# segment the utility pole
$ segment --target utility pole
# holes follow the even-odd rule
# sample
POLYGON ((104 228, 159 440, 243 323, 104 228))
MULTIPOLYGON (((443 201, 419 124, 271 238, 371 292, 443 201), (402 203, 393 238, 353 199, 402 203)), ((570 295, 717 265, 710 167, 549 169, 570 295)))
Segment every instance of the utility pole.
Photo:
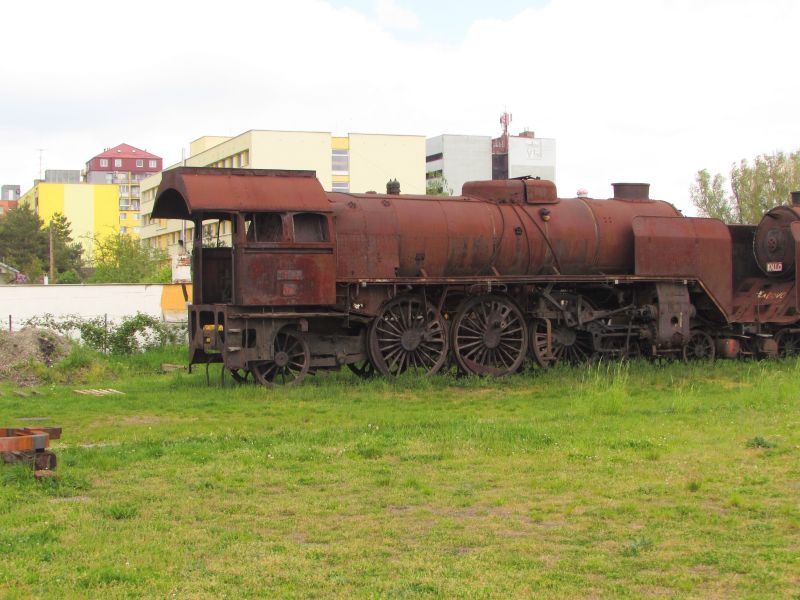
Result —
POLYGON ((52 217, 51 219, 49 229, 49 280, 51 284, 55 282, 55 267, 54 244, 54 231, 52 217))

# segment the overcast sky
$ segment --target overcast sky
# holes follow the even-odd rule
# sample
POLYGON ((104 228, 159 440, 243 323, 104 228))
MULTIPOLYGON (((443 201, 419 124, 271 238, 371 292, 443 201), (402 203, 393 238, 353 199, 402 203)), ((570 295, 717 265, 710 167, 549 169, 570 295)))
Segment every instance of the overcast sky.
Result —
POLYGON ((561 196, 571 196, 583 186, 595 197, 608 197, 614 181, 650 181, 652 195, 689 208, 688 189, 698 168, 727 172, 732 162, 762 153, 800 149, 800 79, 797 75, 799 2, 791 0, 374 0, 150 1, 125 2, 48 0, 0 3, 4 53, 0 63, 0 183, 19 183, 25 192, 39 174, 39 148, 44 168, 78 168, 104 148, 125 142, 163 156, 167 165, 177 161, 190 141, 204 135, 235 135, 250 129, 271 129, 435 135, 443 133, 498 135, 502 110, 513 113, 512 134, 526 128, 557 140, 557 183, 561 196))

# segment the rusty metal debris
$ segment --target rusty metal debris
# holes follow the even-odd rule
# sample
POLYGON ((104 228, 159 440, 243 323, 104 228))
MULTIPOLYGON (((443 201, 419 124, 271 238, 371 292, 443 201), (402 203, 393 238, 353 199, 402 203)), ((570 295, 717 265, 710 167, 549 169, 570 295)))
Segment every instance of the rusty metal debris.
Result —
POLYGON ((0 459, 6 463, 26 463, 31 465, 34 469, 38 478, 46 476, 43 472, 48 472, 55 469, 57 462, 56 456, 49 448, 51 439, 57 439, 61 437, 62 429, 57 427, 25 428, 0 428, 0 459))

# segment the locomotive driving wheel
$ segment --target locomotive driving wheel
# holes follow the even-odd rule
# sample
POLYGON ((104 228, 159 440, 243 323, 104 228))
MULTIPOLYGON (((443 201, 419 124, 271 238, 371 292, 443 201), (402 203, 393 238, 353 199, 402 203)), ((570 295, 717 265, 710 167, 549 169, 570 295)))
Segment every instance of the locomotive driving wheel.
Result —
POLYGON ((270 361, 264 361, 252 363, 251 370, 259 383, 268 387, 299 384, 308 372, 311 359, 309 347, 305 339, 293 330, 282 330, 276 336, 274 342, 274 359, 270 361))
POLYGON ((385 376, 394 377, 410 369, 419 369, 427 374, 436 373, 445 365, 449 348, 446 325, 443 317, 435 307, 425 302, 422 297, 410 294, 396 297, 385 305, 370 327, 369 336, 369 353, 376 369, 385 376))
POLYGON ((800 333, 787 329, 781 329, 774 337, 778 350, 778 356, 783 357, 781 358, 795 356, 800 354, 800 333))
POLYGON ((715 354, 715 343, 713 338, 707 333, 700 329, 693 329, 690 333, 689 339, 683 348, 683 357, 685 361, 706 360, 714 360, 715 354))
POLYGON ((458 310, 451 328, 451 341, 455 358, 460 368, 469 373, 484 376, 501 376, 516 372, 525 359, 528 343, 527 327, 522 313, 510 299, 496 295, 484 295, 467 300, 458 310))
POLYGON ((594 355, 592 338, 590 333, 576 330, 562 323, 553 323, 547 319, 536 319, 530 325, 530 342, 533 355, 539 365, 545 368, 564 362, 571 364, 576 364, 589 361, 594 355))

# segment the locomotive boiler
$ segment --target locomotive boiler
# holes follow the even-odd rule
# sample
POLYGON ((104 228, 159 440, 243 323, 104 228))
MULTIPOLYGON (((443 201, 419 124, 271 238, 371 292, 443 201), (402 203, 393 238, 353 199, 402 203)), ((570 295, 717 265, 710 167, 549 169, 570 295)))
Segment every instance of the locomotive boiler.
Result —
POLYGON ((459 197, 326 193, 312 172, 181 167, 164 172, 151 217, 193 221, 193 296, 189 311, 191 364, 220 363, 238 380, 254 377, 265 385, 296 383, 309 373, 346 366, 358 374, 394 376, 410 369, 429 374, 453 367, 478 375, 502 375, 518 371, 529 358, 543 368, 556 363, 640 356, 698 358, 753 356, 792 353, 798 347, 796 278, 800 207, 779 207, 766 214, 760 226, 728 226, 718 220, 683 217, 670 203, 650 199, 647 184, 614 184, 613 198, 559 198, 554 183, 530 178, 466 183, 459 197), (230 230, 230 243, 212 233, 230 230))

